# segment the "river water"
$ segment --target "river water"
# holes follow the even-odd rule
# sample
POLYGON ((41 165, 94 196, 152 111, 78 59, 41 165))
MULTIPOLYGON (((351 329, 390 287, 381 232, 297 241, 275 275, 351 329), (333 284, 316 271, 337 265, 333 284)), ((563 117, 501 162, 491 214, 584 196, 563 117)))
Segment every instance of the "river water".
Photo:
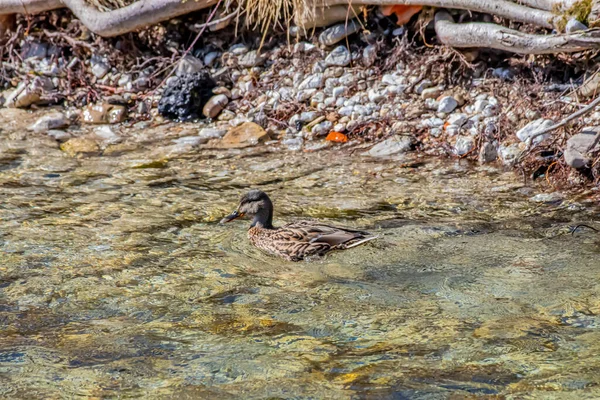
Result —
POLYGON ((186 134, 181 125, 121 128, 121 143, 108 146, 102 155, 69 156, 53 140, 21 129, 32 115, 5 114, 0 139, 0 398, 49 398, 364 399, 531 398, 600 398, 600 236, 584 227, 571 236, 570 226, 598 218, 592 197, 534 197, 544 188, 526 185, 518 175, 495 166, 483 167, 456 160, 439 161, 413 156, 392 160, 362 157, 363 149, 327 149, 311 152, 286 152, 274 145, 235 150, 172 147, 172 138, 186 134), (316 218, 331 223, 369 230, 381 238, 366 245, 308 262, 292 263, 266 255, 247 244, 247 220, 219 226, 220 217, 233 210, 240 195, 252 187, 267 191, 275 202, 275 221, 280 224, 299 218, 316 218))

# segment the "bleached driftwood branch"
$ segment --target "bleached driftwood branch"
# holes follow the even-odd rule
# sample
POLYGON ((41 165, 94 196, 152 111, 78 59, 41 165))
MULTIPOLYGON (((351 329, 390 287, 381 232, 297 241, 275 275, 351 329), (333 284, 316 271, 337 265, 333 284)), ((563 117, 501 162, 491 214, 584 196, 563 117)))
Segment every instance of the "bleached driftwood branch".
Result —
POLYGON ((522 54, 552 54, 562 52, 576 52, 600 47, 600 30, 595 29, 579 32, 549 35, 537 35, 525 33, 498 25, 489 23, 468 23, 456 24, 448 12, 440 11, 435 15, 435 28, 438 39, 443 43, 451 47, 462 48, 471 48, 476 47, 497 49, 522 54))
POLYGON ((0 14, 23 13, 35 13, 65 7, 69 8, 82 23, 93 32, 106 37, 110 37, 134 31, 140 28, 208 7, 216 3, 216 0, 188 0, 184 2, 180 0, 140 0, 128 6, 108 12, 102 12, 89 5, 82 0, 0 0, 0 14))

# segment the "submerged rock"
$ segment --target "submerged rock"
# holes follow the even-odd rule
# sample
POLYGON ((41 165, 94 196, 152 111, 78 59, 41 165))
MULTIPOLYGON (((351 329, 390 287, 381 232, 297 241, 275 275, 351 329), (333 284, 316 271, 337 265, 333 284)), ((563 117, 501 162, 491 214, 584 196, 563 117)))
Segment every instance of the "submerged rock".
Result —
POLYGON ((123 122, 126 116, 126 110, 125 106, 106 103, 102 103, 98 104, 92 104, 87 106, 82 113, 82 122, 90 124, 111 124, 123 122))
POLYGON ((70 122, 64 114, 59 112, 46 115, 40 118, 32 125, 28 129, 37 133, 44 133, 54 129, 59 129, 64 128, 69 126, 70 122))
POLYGON ((10 108, 26 108, 32 105, 37 104, 48 103, 49 98, 51 97, 54 86, 51 80, 46 77, 37 77, 30 83, 22 82, 10 93, 6 97, 4 104, 5 107, 10 108))
POLYGON ((97 142, 93 139, 84 137, 74 138, 67 141, 60 146, 61 150, 73 157, 82 155, 86 156, 98 154, 100 152, 100 148, 97 142))
POLYGON ((183 121, 193 119, 200 118, 203 106, 212 96, 212 89, 217 86, 215 82, 206 71, 181 77, 172 85, 167 87, 163 93, 158 105, 158 112, 164 117, 183 121))
POLYGON ((261 127, 257 124, 252 122, 245 122, 227 132, 220 143, 220 147, 225 148, 235 148, 252 146, 258 144, 258 143, 267 141, 269 137, 268 133, 261 127))
POLYGON ((364 155, 374 157, 385 157, 403 153, 407 152, 411 149, 412 145, 412 138, 405 136, 393 136, 379 143, 374 146, 368 151, 362 154, 364 155))

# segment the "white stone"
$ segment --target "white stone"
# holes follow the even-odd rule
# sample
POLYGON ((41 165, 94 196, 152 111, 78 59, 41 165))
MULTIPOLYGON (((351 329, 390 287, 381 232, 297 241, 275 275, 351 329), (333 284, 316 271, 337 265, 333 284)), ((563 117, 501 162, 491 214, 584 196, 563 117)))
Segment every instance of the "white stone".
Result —
MULTIPOLYGON (((540 118, 536 120, 531 122, 517 132, 516 135, 520 141, 529 143, 534 136, 539 132, 553 125, 553 121, 548 119, 540 118)), ((538 144, 550 136, 548 132, 547 134, 539 136, 533 138, 533 144, 538 144)))
POLYGON ((453 111, 457 108, 458 104, 457 100, 455 99, 451 96, 444 96, 439 102, 438 108, 437 110, 438 112, 449 113, 453 111))

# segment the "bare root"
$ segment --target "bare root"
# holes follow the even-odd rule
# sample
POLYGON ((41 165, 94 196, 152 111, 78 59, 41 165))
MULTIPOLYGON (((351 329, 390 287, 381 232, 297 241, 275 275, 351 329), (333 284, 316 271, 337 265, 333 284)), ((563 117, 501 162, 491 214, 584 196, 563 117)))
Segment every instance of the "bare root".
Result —
POLYGON ((435 27, 438 38, 442 43, 455 48, 471 48, 478 47, 489 48, 523 54, 552 54, 562 52, 577 52, 589 49, 600 48, 600 30, 590 30, 566 34, 546 35, 537 35, 525 33, 498 25, 489 23, 470 23, 458 24, 454 22, 450 14, 444 11, 436 13, 435 27))

